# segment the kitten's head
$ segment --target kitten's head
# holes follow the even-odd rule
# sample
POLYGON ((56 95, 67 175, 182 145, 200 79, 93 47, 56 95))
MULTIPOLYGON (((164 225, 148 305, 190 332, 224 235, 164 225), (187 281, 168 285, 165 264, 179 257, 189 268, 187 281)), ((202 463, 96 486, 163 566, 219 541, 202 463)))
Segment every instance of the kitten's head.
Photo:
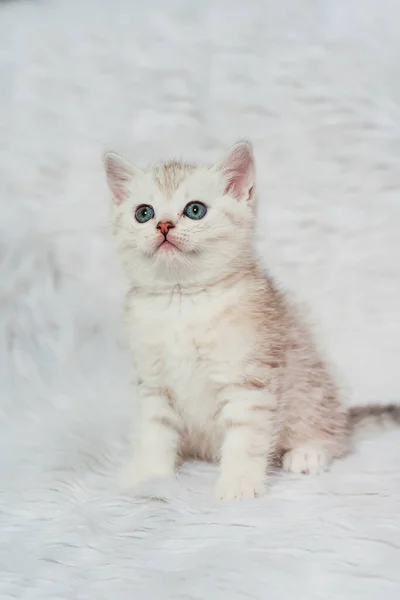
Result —
POLYGON ((248 264, 252 260, 254 212, 255 208, 254 189, 255 168, 252 147, 246 142, 238 142, 220 162, 213 166, 193 166, 179 162, 170 162, 142 170, 134 166, 115 153, 105 154, 105 169, 108 183, 113 195, 112 226, 118 249, 132 284, 161 290, 176 285, 187 287, 205 286, 227 276, 248 264))

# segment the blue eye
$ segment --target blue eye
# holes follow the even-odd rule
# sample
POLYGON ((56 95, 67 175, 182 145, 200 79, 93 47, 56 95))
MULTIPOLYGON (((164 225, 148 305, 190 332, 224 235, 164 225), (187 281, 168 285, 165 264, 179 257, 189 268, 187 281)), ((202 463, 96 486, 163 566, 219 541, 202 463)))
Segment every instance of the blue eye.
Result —
POLYGON ((142 205, 137 208, 135 212, 135 216, 136 220, 140 223, 144 223, 150 220, 154 217, 154 210, 152 206, 148 205, 142 205))
POLYGON ((190 219, 197 220, 203 219, 207 212, 207 207, 203 203, 194 201, 187 204, 183 212, 185 216, 189 217, 190 219))

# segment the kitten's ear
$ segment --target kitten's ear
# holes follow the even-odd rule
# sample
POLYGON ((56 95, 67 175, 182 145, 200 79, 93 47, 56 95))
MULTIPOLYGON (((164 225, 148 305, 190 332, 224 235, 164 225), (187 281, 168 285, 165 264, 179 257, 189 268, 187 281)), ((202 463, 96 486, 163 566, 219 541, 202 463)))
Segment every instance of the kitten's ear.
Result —
POLYGON ((113 152, 109 152, 104 155, 104 164, 107 182, 112 193, 116 204, 121 204, 129 193, 130 185, 136 174, 140 172, 140 170, 119 155, 113 152))
POLYGON ((248 201, 252 199, 255 180, 255 164, 252 146, 249 142, 242 141, 237 143, 233 146, 228 154, 218 165, 218 169, 223 171, 226 181, 225 193, 229 193, 239 200, 243 200, 248 201))

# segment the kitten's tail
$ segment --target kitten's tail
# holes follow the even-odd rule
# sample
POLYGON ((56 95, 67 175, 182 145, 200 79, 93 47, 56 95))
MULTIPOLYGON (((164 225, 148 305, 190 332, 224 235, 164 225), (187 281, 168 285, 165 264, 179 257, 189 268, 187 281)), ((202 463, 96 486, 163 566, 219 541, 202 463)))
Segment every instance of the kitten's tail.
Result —
POLYGON ((353 407, 349 409, 348 414, 350 431, 353 436, 360 439, 368 437, 378 432, 400 427, 400 405, 393 404, 385 405, 373 404, 375 405, 353 407))

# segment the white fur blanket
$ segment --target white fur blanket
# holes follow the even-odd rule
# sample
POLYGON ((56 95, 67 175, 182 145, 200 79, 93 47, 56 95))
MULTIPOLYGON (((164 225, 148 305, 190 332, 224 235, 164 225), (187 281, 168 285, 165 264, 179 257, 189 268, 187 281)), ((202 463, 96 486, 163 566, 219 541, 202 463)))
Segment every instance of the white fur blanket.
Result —
POLYGON ((399 8, 397 0, 148 0, 74 0, 22 1, 0 3, 0 597, 50 600, 109 599, 276 600, 391 599, 400 598, 400 434, 396 430, 356 446, 355 452, 318 479, 278 475, 270 480, 269 496, 246 504, 220 505, 211 496, 217 469, 209 465, 186 465, 176 481, 148 484, 138 496, 117 491, 116 472, 130 452, 134 395, 131 368, 121 340, 120 307, 125 285, 107 232, 108 196, 102 172, 101 154, 110 147, 141 163, 174 155, 209 161, 239 137, 251 137, 256 148, 261 204, 258 242, 265 263, 295 297, 309 308, 318 338, 347 387, 349 403, 400 400, 400 145, 399 8))

